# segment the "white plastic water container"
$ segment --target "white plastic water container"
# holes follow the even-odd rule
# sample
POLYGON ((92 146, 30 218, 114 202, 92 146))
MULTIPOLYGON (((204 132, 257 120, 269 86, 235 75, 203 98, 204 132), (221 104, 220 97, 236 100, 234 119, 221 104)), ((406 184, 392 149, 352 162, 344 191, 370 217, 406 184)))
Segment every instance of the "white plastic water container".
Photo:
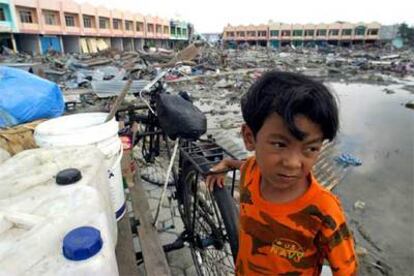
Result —
POLYGON ((112 202, 117 220, 121 219, 126 210, 125 198, 122 179, 121 162, 123 150, 121 141, 118 136, 118 123, 113 119, 108 122, 104 122, 108 114, 106 113, 81 113, 72 115, 64 116, 46 121, 37 126, 34 133, 34 137, 37 145, 43 148, 62 147, 73 146, 92 145, 100 149, 104 154, 107 165, 107 169, 112 202))
MULTIPOLYGON (((60 216, 61 213, 66 211, 60 207, 63 203, 58 201, 55 197, 56 192, 76 186, 87 186, 92 188, 99 196, 103 208, 114 245, 116 244, 117 236, 117 228, 116 221, 113 215, 113 209, 106 171, 106 164, 104 160, 104 156, 99 150, 92 146, 83 146, 79 147, 71 147, 51 149, 39 149, 27 150, 19 153, 6 161, 0 165, 0 210, 7 210, 11 209, 20 213, 28 213, 32 212, 35 205, 37 206, 42 201, 45 205, 41 212, 36 210, 41 216, 52 217, 60 216), (62 182, 70 182, 71 178, 77 180, 75 184, 67 185, 57 185, 58 179, 62 182), (69 168, 76 169, 74 173, 66 172, 69 168), (80 174, 75 174, 77 169, 80 174), (62 176, 62 172, 67 174, 62 176)), ((80 199, 73 203, 85 212, 88 212, 87 207, 87 197, 84 202, 80 199)), ((71 201, 75 201, 76 197, 74 197, 71 201)))
POLYGON ((91 187, 83 185, 75 185, 71 187, 64 187, 49 194, 50 198, 32 200, 32 208, 18 204, 0 207, 0 275, 101 275, 118 275, 115 251, 107 216, 103 202, 96 190, 91 187), (84 233, 78 233, 68 241, 64 241, 73 230, 86 227, 95 229, 96 233, 92 236, 84 233), (25 212, 20 212, 23 208, 25 212))
POLYGON ((47 150, 43 149, 29 150, 18 154, 0 165, 0 275, 118 275, 115 253, 116 235, 116 223, 113 213, 108 186, 101 183, 108 182, 103 154, 96 147, 83 147, 47 150))

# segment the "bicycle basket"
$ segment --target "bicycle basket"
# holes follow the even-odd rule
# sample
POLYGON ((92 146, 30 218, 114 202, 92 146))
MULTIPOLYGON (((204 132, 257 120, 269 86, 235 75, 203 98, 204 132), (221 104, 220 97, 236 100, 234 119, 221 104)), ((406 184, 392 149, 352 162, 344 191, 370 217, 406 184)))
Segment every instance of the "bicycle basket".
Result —
POLYGON ((196 140, 207 131, 207 120, 205 115, 195 106, 191 102, 186 100, 180 96, 176 95, 166 94, 159 94, 159 98, 157 112, 160 124, 162 128, 169 138, 174 139, 178 137, 186 139, 196 140))

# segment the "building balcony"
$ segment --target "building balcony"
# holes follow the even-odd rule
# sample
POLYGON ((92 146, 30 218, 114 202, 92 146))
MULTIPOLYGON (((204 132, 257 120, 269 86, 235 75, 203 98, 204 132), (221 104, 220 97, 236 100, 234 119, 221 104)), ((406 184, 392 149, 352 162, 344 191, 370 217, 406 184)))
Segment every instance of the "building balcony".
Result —
POLYGON ((112 34, 111 29, 107 28, 109 29, 99 29, 98 31, 100 35, 105 36, 111 36, 112 34))
POLYGON ((75 34, 79 35, 81 32, 81 31, 80 27, 76 27, 72 26, 68 27, 67 25, 65 33, 68 34, 75 34))
POLYGON ((98 33, 98 32, 96 28, 83 28, 83 34, 88 35, 97 35, 98 33))
POLYGON ((39 24, 35 23, 19 23, 19 31, 25 33, 36 33, 40 31, 40 27, 39 24))
POLYGON ((143 31, 136 31, 134 36, 137 37, 141 38, 145 37, 145 32, 143 31))
POLYGON ((304 36, 303 40, 304 39, 306 41, 310 41, 315 40, 315 36, 304 36))
POLYGON ((112 29, 112 35, 115 36, 120 37, 124 36, 124 31, 119 29, 112 29))
POLYGON ((329 35, 328 38, 328 40, 339 40, 341 37, 338 35, 329 35))
POLYGON ((146 38, 155 38, 155 36, 156 38, 155 33, 151 32, 147 32, 146 38))
POLYGON ((341 40, 352 40, 353 38, 353 36, 351 35, 342 35, 341 38, 341 40))
POLYGON ((13 30, 13 26, 12 22, 6 21, 1 21, 0 24, 0 32, 12 32, 13 30))
POLYGON ((280 34, 276 36, 269 35, 269 39, 274 40, 279 40, 281 36, 280 35, 280 34))
POLYGON ((63 33, 63 29, 61 25, 44 25, 43 28, 43 33, 54 34, 58 34, 63 33))
POLYGON ((365 39, 370 40, 378 40, 379 38, 379 36, 377 35, 367 35, 366 34, 365 39))
POLYGON ((124 30, 124 36, 129 37, 134 37, 135 35, 134 31, 130 30, 126 30, 125 32, 124 30))
POLYGON ((354 35, 353 39, 356 40, 364 40, 365 39, 365 35, 354 35))
MULTIPOLYGON (((180 40, 186 40, 189 38, 185 35, 181 35, 183 34, 179 35, 171 35, 167 37, 170 37, 171 39, 180 40)), ((233 40, 236 38, 234 37, 229 37, 226 39, 233 40)))

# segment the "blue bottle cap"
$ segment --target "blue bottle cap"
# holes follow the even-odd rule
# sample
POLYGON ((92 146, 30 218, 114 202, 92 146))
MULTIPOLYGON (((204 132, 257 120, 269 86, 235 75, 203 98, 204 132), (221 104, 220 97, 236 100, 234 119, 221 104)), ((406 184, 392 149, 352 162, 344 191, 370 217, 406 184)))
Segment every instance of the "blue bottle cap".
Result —
POLYGON ((98 229, 91 227, 86 226, 84 227, 80 227, 72 230, 64 237, 63 242, 63 254, 66 258, 70 260, 77 261, 85 260, 95 255, 101 250, 103 243, 100 232, 98 229))

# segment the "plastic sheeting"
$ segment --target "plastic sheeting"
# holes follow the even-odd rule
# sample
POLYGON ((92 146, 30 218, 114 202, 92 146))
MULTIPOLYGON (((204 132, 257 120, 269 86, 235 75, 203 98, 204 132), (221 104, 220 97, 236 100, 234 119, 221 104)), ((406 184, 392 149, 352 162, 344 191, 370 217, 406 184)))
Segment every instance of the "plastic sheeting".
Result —
MULTIPOLYGON (((0 66, 0 109, 16 120, 12 124, 19 124, 29 122, 37 119, 58 117, 64 113, 64 100, 60 88, 54 83, 22 70, 8 67, 0 66)), ((8 120, 8 125, 2 120, 0 120, 0 127, 10 126, 10 120, 8 120)))

